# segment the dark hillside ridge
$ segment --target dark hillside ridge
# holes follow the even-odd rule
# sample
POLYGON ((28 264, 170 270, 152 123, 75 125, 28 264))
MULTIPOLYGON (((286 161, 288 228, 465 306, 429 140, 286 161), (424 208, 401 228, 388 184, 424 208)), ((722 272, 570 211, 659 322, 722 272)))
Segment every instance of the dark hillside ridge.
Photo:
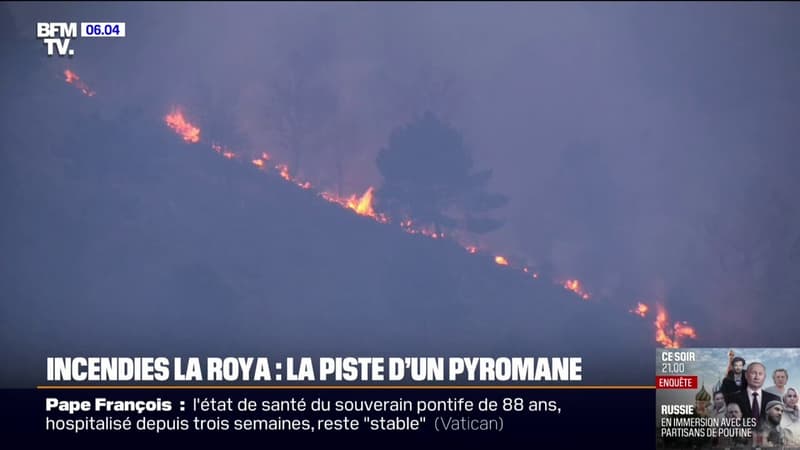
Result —
POLYGON ((356 215, 245 163, 225 160, 204 145, 186 145, 159 122, 143 112, 131 112, 107 121, 92 112, 56 110, 51 114, 74 125, 67 135, 38 136, 50 145, 31 146, 24 129, 10 130, 10 146, 21 153, 3 152, 2 243, 6 258, 0 280, 3 295, 2 330, 5 356, 22 362, 4 367, 2 375, 6 382, 42 381, 44 355, 262 355, 491 356, 496 355, 583 356, 585 381, 595 384, 651 384, 655 346, 653 324, 609 305, 584 300, 547 280, 533 280, 493 263, 490 256, 469 255, 455 243, 406 234, 394 225, 382 225, 356 215))

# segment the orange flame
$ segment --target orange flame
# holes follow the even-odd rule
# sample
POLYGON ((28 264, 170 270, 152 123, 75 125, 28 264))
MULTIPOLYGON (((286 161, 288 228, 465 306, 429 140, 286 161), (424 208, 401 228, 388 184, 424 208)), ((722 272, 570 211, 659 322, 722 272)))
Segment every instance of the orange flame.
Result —
POLYGON ((165 117, 165 121, 168 126, 174 130, 177 134, 181 135, 184 141, 190 143, 198 143, 200 139, 200 129, 189 122, 185 118, 182 111, 178 108, 174 108, 172 112, 165 117))
MULTIPOLYGON (((696 339, 696 331, 685 322, 675 322, 672 327, 667 326, 668 321, 666 312, 661 305, 657 305, 659 310, 655 321, 656 331, 656 341, 668 348, 679 348, 683 339, 696 339)), ((375 212, 373 207, 374 193, 374 187, 369 187, 360 197, 353 195, 346 198, 324 191, 319 194, 323 199, 353 211, 357 214, 370 217, 381 223, 388 223, 389 219, 384 215, 375 212)), ((166 123, 178 133, 185 141, 195 143, 199 141, 200 130, 186 120, 179 109, 175 109, 172 113, 166 116, 166 123)), ((412 219, 404 219, 399 222, 401 229, 410 234, 420 234, 435 239, 444 238, 445 234, 434 230, 429 227, 415 227, 412 219)), ((307 181, 302 181, 292 178, 287 164, 279 164, 274 167, 282 178, 295 184, 302 189, 311 189, 311 183, 307 181)), ((564 288, 574 292, 587 301, 590 297, 578 279, 568 279, 563 284, 564 288)), ((212 149, 221 155, 229 159, 236 158, 237 154, 217 144, 211 144, 212 149)), ((269 154, 262 152, 260 158, 251 159, 252 164, 259 168, 265 168, 265 162, 271 159, 269 154)), ((636 309, 629 311, 644 318, 650 309, 646 304, 639 302, 636 309)), ((509 266, 508 260, 503 256, 497 255, 494 259, 495 263, 502 266, 509 266)), ((533 279, 539 279, 539 274, 531 271, 528 267, 523 267, 521 272, 531 275, 533 279)), ((477 253, 478 249, 472 245, 467 245, 461 244, 471 254, 477 253)), ((71 72, 67 72, 68 82, 78 81, 78 77, 71 72)))
POLYGON ((338 204, 345 208, 349 209, 360 215, 370 217, 381 223, 388 223, 388 219, 382 214, 376 213, 373 208, 374 192, 374 187, 369 187, 359 198, 354 194, 349 197, 344 198, 329 192, 322 192, 320 195, 327 201, 338 204))
POLYGON ((374 189, 370 186, 367 190, 358 201, 355 201, 355 198, 351 198, 348 202, 348 207, 355 210, 357 214, 362 215, 366 215, 370 216, 375 214, 372 205, 374 189))
POLYGON ((645 317, 648 311, 649 311, 649 307, 645 304, 640 302, 638 302, 636 308, 629 311, 641 317, 645 317))
POLYGON ((230 150, 218 144, 212 143, 211 148, 216 152, 227 159, 233 159, 237 157, 237 154, 230 150))
POLYGON ((72 71, 68 69, 64 70, 65 80, 68 84, 73 84, 76 88, 80 89, 83 94, 91 97, 95 95, 95 92, 91 90, 85 82, 81 81, 79 76, 72 71))
POLYGON ((275 167, 279 172, 280 176, 284 179, 291 182, 291 178, 288 167, 286 164, 280 164, 275 167))
POLYGON ((689 326, 685 320, 681 322, 676 322, 673 327, 674 329, 674 335, 679 338, 681 337, 685 337, 693 339, 697 339, 697 334, 693 327, 689 326))
POLYGON ((675 322, 671 329, 668 325, 668 316, 666 310, 659 304, 657 305, 658 311, 655 323, 656 329, 656 340, 666 348, 680 348, 683 338, 697 339, 697 335, 693 327, 689 326, 686 322, 675 322))
MULTIPOLYGON (((309 181, 301 181, 291 176, 288 165, 286 164, 279 164, 274 167, 278 172, 281 178, 285 180, 293 183, 299 187, 303 189, 310 189, 312 186, 309 181)), ((264 161, 270 160, 270 155, 265 152, 261 152, 261 160, 254 160, 253 163, 258 166, 262 168, 264 161), (255 161, 261 161, 258 163, 255 161)))
MULTIPOLYGON (((447 235, 443 232, 436 232, 434 228, 428 227, 416 227, 411 219, 406 219, 400 221, 399 225, 404 231, 410 234, 418 234, 434 239, 444 238, 447 235)), ((471 246, 465 246, 466 250, 471 253, 477 253, 477 248, 471 246), (470 250, 474 248, 474 251, 470 250)))
POLYGON ((587 300, 590 298, 589 293, 585 292, 579 280, 575 279, 565 281, 563 285, 565 289, 572 291, 579 295, 582 299, 587 300))
POLYGON ((679 348, 678 344, 670 338, 667 334, 665 330, 667 323, 667 317, 666 313, 663 309, 659 308, 659 312, 657 314, 656 320, 654 323, 656 327, 656 341, 661 344, 666 348, 679 348))

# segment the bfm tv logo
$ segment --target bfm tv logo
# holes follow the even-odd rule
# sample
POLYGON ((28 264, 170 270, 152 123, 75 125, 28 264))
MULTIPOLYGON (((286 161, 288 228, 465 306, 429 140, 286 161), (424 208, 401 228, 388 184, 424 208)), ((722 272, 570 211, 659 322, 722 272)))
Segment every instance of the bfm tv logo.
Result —
POLYGON ((69 23, 63 22, 37 22, 37 39, 42 39, 47 48, 47 52, 48 56, 53 56, 55 50, 60 57, 75 55, 74 49, 70 49, 70 40, 78 37, 78 24, 74 22, 69 23))

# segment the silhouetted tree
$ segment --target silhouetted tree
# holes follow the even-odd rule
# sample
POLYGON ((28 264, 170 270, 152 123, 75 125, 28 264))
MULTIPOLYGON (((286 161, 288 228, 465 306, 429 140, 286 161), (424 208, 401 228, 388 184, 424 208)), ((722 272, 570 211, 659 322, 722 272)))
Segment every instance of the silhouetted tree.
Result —
POLYGON ((472 157, 459 132, 427 111, 423 116, 393 132, 388 146, 379 152, 376 163, 385 181, 378 193, 378 207, 394 217, 409 218, 416 222, 433 225, 438 233, 445 229, 459 229, 477 233, 486 233, 502 227, 502 221, 489 217, 488 213, 505 205, 509 201, 506 196, 488 192, 488 183, 491 177, 491 170, 473 171, 472 157))

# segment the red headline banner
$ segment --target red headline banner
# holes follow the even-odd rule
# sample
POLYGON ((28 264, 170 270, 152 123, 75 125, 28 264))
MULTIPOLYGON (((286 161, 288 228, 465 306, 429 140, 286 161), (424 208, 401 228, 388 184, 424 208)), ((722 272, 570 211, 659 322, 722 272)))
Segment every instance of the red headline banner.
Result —
POLYGON ((659 376, 656 376, 656 389, 698 389, 698 377, 694 375, 686 376, 682 375, 678 376, 674 375, 663 375, 659 376))

